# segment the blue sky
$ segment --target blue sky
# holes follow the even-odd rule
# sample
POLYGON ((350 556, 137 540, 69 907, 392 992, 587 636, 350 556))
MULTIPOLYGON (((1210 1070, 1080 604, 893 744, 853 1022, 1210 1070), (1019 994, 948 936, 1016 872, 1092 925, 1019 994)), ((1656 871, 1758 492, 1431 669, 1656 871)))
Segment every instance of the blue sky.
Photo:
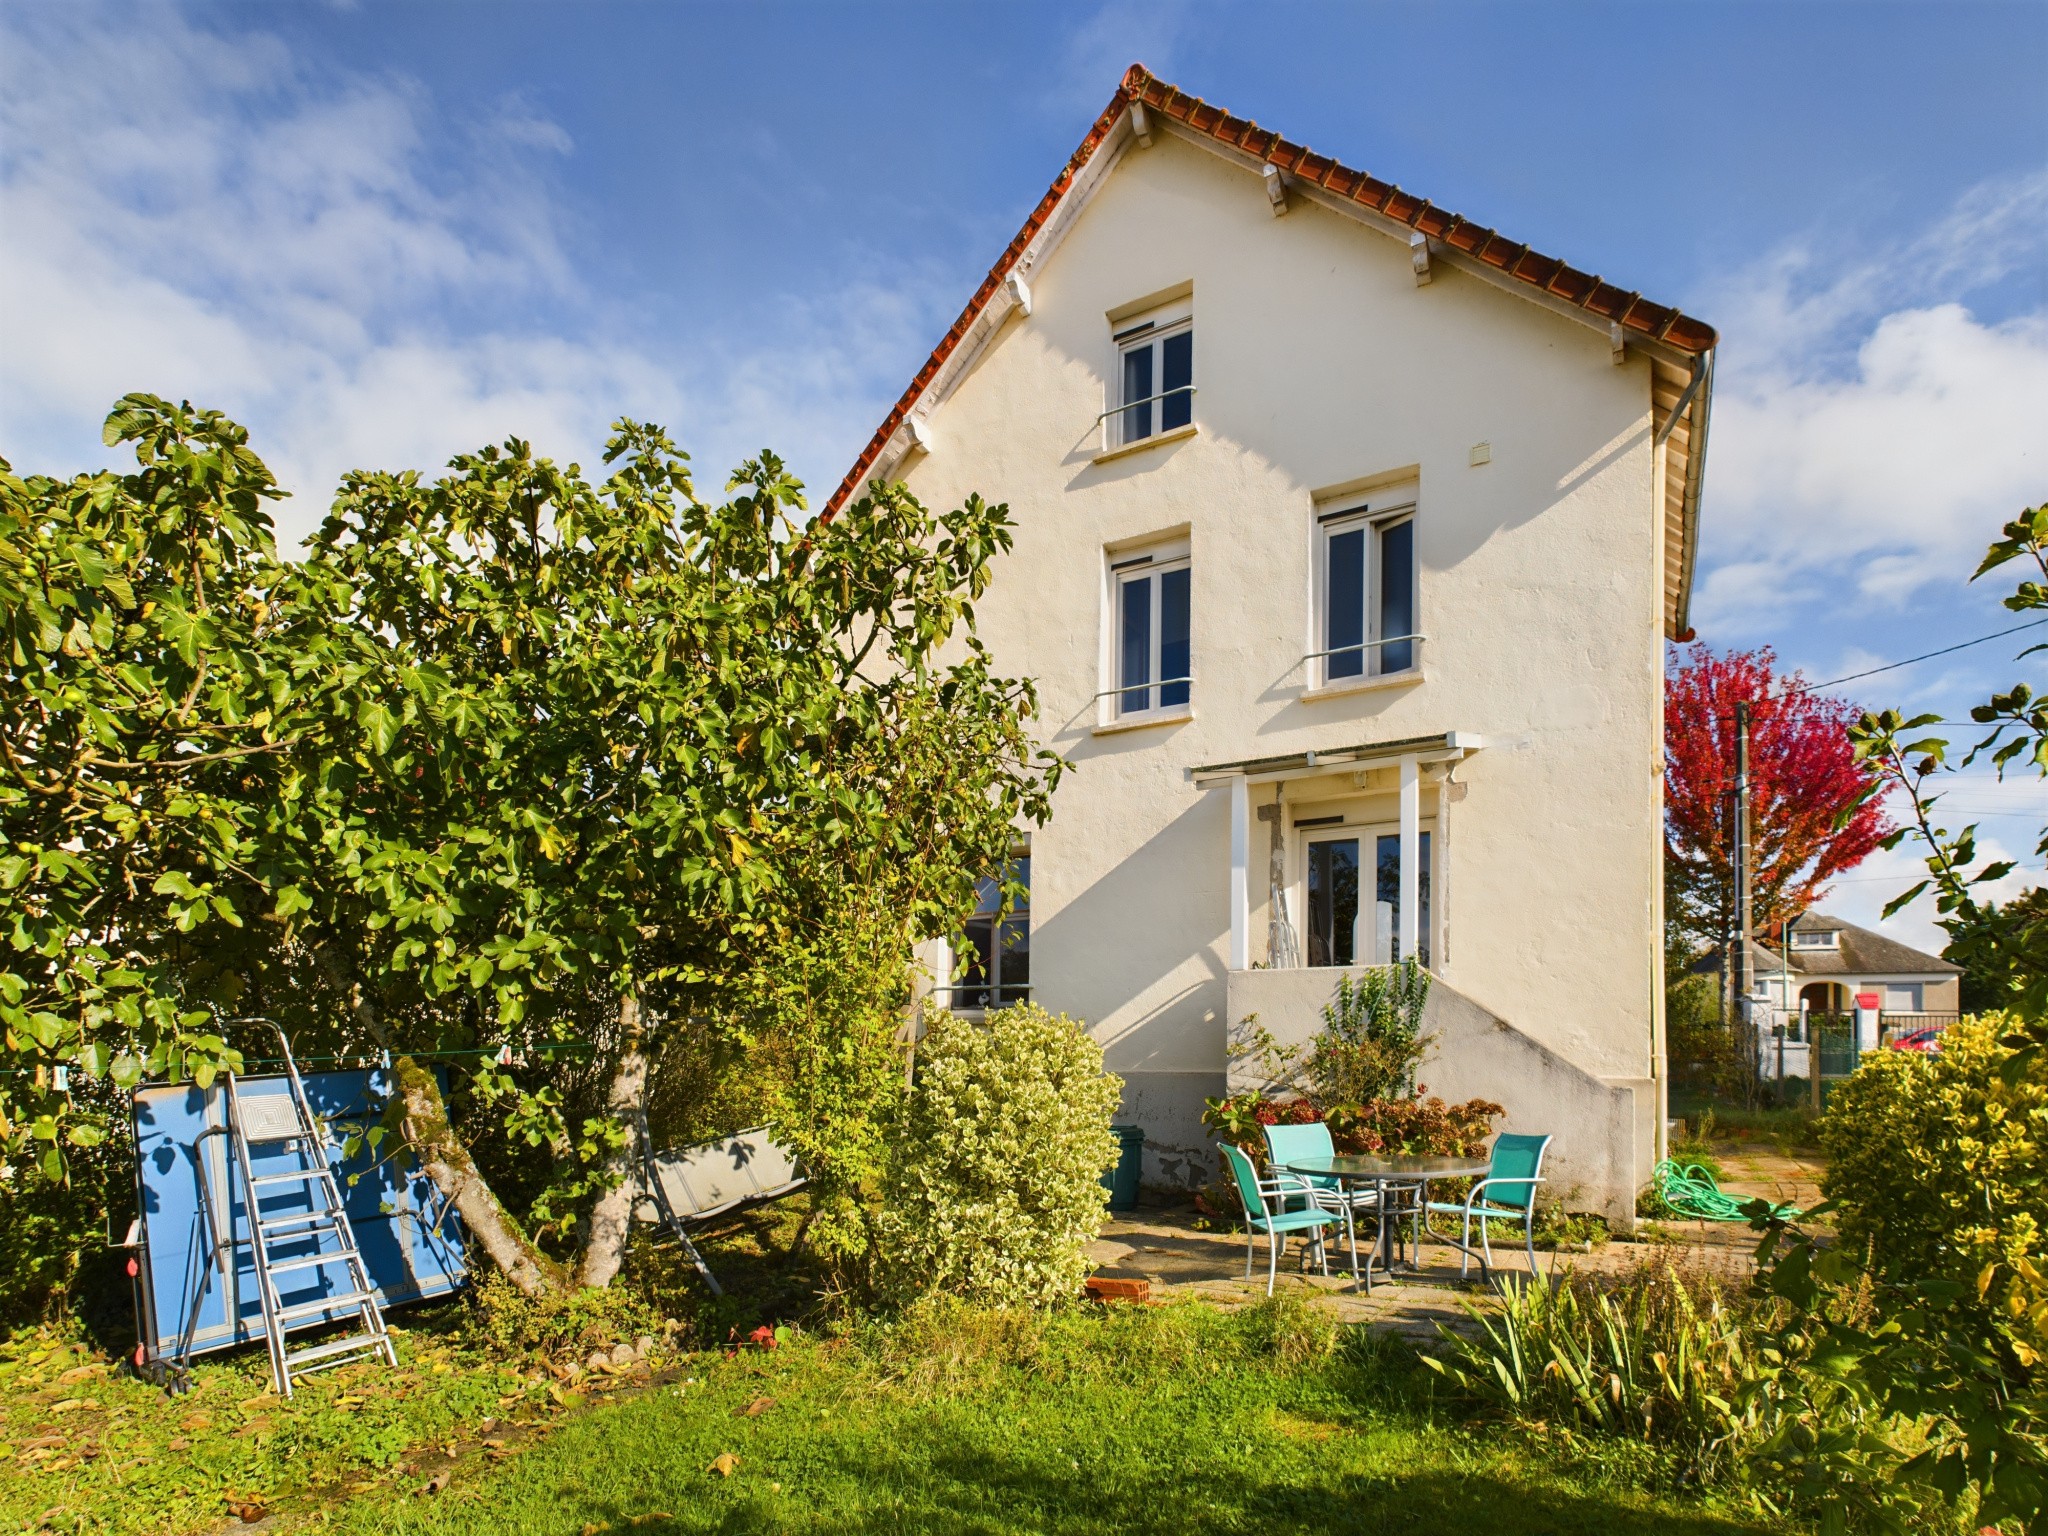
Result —
MULTIPOLYGON (((446 3, 98 5, 0 0, 0 451, 20 469, 69 471, 108 462, 98 425, 117 394, 138 387, 219 406, 242 419, 297 497, 280 520, 291 538, 312 526, 341 468, 420 466, 512 432, 587 463, 616 414, 663 420, 692 451, 709 488, 743 455, 773 445, 820 494, 830 488, 1135 59, 1187 89, 1721 327, 1722 350, 1695 620, 1715 645, 1771 644, 1813 678, 1833 677, 2002 627, 1996 592, 1962 584, 1996 525, 2048 486, 2048 4, 1038 5, 446 3)), ((2005 641, 1858 684, 1860 700, 1957 712, 2023 671, 2005 641)), ((2048 790, 1969 779, 1953 797, 2012 853, 2029 851, 2048 790)), ((1866 921, 1906 879, 1904 850, 1839 885, 1830 908, 1866 921)), ((1912 911, 1889 926, 1917 943, 1934 931, 1912 911)))

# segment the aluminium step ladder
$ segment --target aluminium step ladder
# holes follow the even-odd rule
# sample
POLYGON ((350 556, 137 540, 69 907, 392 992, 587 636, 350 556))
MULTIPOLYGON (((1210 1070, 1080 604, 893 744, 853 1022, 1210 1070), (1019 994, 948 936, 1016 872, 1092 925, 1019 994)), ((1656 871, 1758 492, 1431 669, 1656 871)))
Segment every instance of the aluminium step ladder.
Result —
POLYGON ((327 1131, 312 1112, 286 1036, 274 1023, 283 1049, 286 1093, 246 1094, 232 1073, 225 1074, 226 1128, 243 1187, 253 1265, 275 1391, 289 1399, 295 1376, 377 1356, 395 1367, 395 1351, 344 1206, 342 1191, 329 1159, 327 1131), (355 1325, 343 1335, 295 1350, 289 1344, 290 1334, 344 1319, 353 1312, 355 1325), (251 1148, 277 1148, 298 1166, 258 1172, 251 1148), (299 1194, 304 1201, 292 1209, 265 1211, 263 1201, 299 1194), (322 1294, 288 1303, 285 1298, 310 1288, 322 1294), (326 1292, 327 1283, 338 1280, 341 1290, 326 1292))

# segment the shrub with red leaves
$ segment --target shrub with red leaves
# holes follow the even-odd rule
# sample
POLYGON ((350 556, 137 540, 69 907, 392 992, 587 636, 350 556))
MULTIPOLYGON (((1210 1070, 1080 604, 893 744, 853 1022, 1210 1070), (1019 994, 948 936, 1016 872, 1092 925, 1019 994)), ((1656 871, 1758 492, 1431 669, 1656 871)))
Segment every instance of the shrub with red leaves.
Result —
POLYGON ((1262 1169, 1266 1160, 1265 1126, 1328 1122, 1337 1151, 1344 1154, 1435 1155, 1482 1156, 1504 1107, 1478 1098, 1451 1106, 1419 1086, 1412 1098, 1376 1100, 1366 1104, 1320 1106, 1306 1096, 1281 1099, 1268 1098, 1254 1090, 1210 1102, 1203 1119, 1218 1139, 1240 1148, 1262 1169))
POLYGON ((1458 1156, 1476 1157, 1485 1154, 1496 1121, 1506 1113, 1502 1104, 1476 1098, 1452 1106, 1436 1096, 1427 1096, 1420 1085, 1412 1098, 1379 1100, 1359 1106, 1334 1106, 1327 1118, 1339 1152, 1355 1154, 1458 1156))

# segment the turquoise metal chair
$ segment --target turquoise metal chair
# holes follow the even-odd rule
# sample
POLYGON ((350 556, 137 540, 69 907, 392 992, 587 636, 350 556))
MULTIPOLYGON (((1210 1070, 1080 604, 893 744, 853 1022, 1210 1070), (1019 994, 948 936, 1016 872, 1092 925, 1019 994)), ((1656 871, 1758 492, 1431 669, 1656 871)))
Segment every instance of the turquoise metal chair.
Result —
POLYGON ((1222 1149, 1242 1201, 1247 1225, 1247 1281, 1251 1279, 1257 1234, 1267 1235, 1269 1248, 1268 1296, 1274 1293, 1279 1253, 1289 1233, 1302 1232, 1309 1236, 1324 1274, 1329 1273, 1322 1232, 1335 1224, 1338 1218, 1325 1211, 1311 1207, 1288 1210, 1290 1192, 1295 1199, 1303 1198, 1297 1181, 1292 1191, 1276 1180, 1261 1181, 1249 1157, 1237 1147, 1224 1143, 1222 1149))
POLYGON ((1333 1137, 1324 1121, 1305 1124, 1274 1125, 1263 1128, 1275 1181, 1288 1192, 1290 1208, 1298 1195, 1304 1209, 1310 1206, 1343 1216, 1354 1278, 1362 1274, 1369 1292, 1371 1283, 1370 1265, 1360 1271, 1356 1238, 1356 1219, 1359 1214, 1379 1215, 1380 1190, 1372 1186, 1349 1186, 1335 1177, 1297 1174, 1285 1170, 1287 1162, 1335 1156, 1333 1137))
POLYGON ((1533 1238, 1535 1186, 1543 1182, 1540 1172, 1552 1136, 1502 1134, 1494 1141, 1487 1177, 1477 1181, 1462 1203, 1428 1202, 1424 1223, 1429 1213, 1461 1216, 1461 1280, 1468 1273, 1470 1257, 1469 1243, 1473 1221, 1478 1220, 1482 1244, 1482 1270, 1489 1273, 1493 1266, 1487 1222, 1494 1220, 1520 1220, 1524 1227, 1530 1272, 1537 1270, 1533 1238))

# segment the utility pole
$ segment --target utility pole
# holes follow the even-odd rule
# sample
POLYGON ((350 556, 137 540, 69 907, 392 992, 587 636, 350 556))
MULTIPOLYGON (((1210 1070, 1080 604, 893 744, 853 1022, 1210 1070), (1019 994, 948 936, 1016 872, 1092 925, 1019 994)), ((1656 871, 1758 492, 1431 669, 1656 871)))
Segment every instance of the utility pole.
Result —
POLYGON ((1733 987, 1735 1016, 1746 1028, 1741 1057, 1750 1067, 1744 1098, 1754 1097, 1758 1043, 1744 1006, 1751 989, 1748 978, 1748 945, 1752 924, 1750 878, 1751 874, 1749 757, 1751 720, 1749 703, 1743 700, 1735 705, 1735 758, 1732 855, 1734 896, 1733 953, 1730 971, 1733 987))

